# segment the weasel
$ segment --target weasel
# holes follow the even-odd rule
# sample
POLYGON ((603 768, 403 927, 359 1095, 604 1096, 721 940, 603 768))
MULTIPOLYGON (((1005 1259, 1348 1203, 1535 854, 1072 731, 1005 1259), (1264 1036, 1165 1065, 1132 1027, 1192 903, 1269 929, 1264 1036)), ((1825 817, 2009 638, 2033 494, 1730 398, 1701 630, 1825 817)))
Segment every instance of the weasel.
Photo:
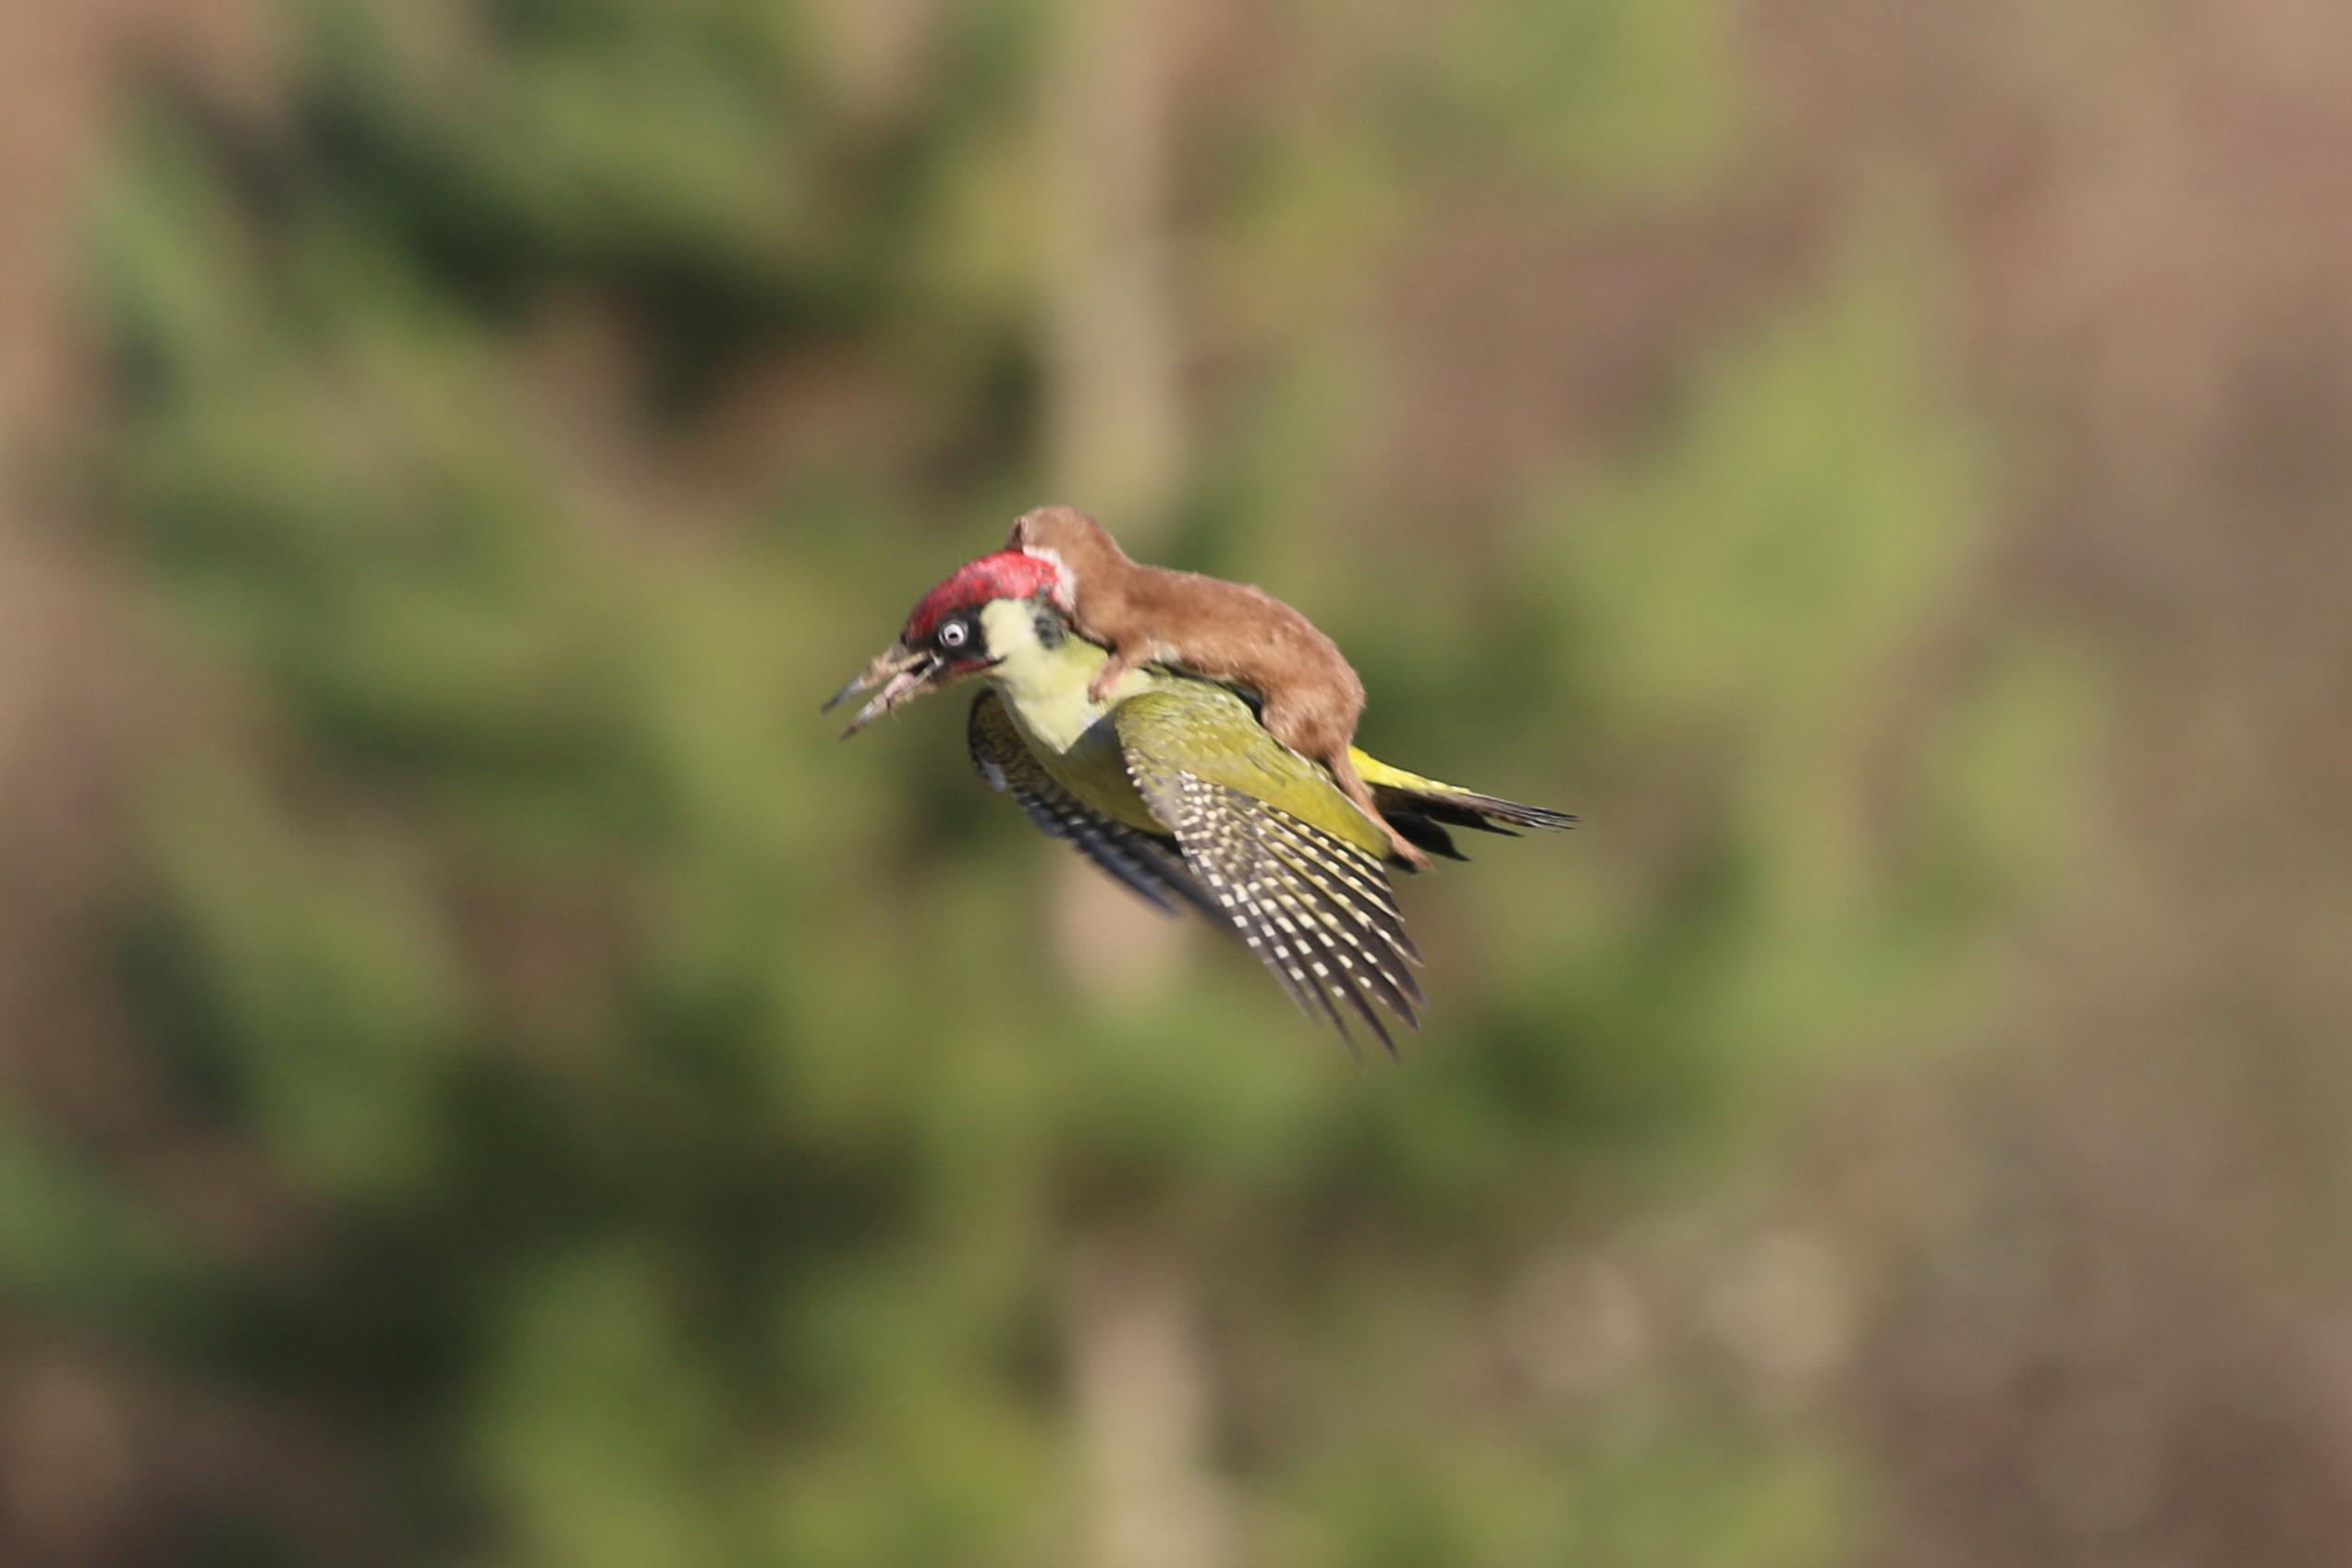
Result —
POLYGON ((1429 857, 1384 819, 1352 761, 1349 748, 1366 700, 1361 681, 1334 643, 1296 610, 1256 587, 1134 562, 1094 518, 1069 506, 1033 509, 1016 521, 1006 545, 1054 564, 1060 573, 1063 605, 1080 634, 1109 648, 1113 656, 1091 683, 1090 696, 1098 702, 1127 673, 1147 662, 1177 664, 1210 678, 1248 687, 1259 694, 1264 728, 1289 748, 1326 768, 1344 795, 1387 834, 1394 856, 1414 869, 1426 868, 1429 857))

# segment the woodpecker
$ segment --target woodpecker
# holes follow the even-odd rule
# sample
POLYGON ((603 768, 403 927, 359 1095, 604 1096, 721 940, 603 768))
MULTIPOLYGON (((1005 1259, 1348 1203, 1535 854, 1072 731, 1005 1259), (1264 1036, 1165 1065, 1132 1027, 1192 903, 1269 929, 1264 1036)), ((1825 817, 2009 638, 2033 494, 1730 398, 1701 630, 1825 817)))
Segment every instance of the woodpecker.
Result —
MULTIPOLYGON (((1066 839, 1100 868, 1167 915, 1192 909, 1239 937, 1308 1015, 1326 1017, 1353 1049, 1347 1013, 1358 1017, 1394 1056, 1396 1047, 1375 1002, 1417 1029, 1424 996, 1410 968, 1420 963, 1387 881, 1389 833, 1343 793, 1327 769, 1281 743, 1243 695, 1225 685, 1164 665, 1129 666, 1098 693, 1094 681, 1112 661, 1107 650, 1075 634, 1064 569, 1049 557, 1008 550, 966 564, 919 601, 896 642, 824 704, 825 711, 873 690, 843 735, 846 740, 880 714, 969 677, 986 678, 968 717, 968 748, 986 786, 1012 796, 1047 835, 1066 839)), ((1349 759, 1389 823, 1425 851, 1459 860, 1449 828, 1512 834, 1517 827, 1567 828, 1573 816, 1482 795, 1394 768, 1357 749, 1349 759)))
POLYGON ((1090 694, 1101 700, 1127 672, 1147 662, 1169 663, 1257 694, 1261 723, 1285 746, 1324 767, 1349 801, 1383 830, 1391 855, 1414 870, 1428 867, 1428 855, 1388 822, 1351 760, 1351 743, 1366 702, 1362 682, 1335 644, 1301 613, 1256 587, 1132 561, 1096 519, 1072 507, 1055 505, 1034 509, 1017 519, 1005 547, 1043 558, 1057 567, 1066 613, 1081 635, 1108 648, 1112 656, 1093 680, 1090 694))

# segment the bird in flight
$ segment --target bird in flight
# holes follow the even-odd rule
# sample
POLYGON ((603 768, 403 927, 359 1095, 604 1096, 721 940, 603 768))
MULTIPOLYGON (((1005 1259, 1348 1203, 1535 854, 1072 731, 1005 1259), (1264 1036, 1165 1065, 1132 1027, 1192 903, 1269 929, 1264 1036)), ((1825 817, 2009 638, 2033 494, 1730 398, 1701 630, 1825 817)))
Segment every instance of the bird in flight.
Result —
POLYGON ((1351 748, 1349 757, 1388 827, 1352 803, 1327 768, 1285 747, 1262 723, 1256 695, 1168 664, 1140 664, 1091 690, 1111 652, 1074 633, 1062 566, 1052 557, 1008 550, 967 563, 919 601, 896 641, 825 703, 826 711, 870 691, 844 739, 883 712, 968 678, 985 678, 967 722, 970 757, 989 789, 1012 795, 1043 833, 1068 841, 1092 862, 1165 914, 1194 910, 1239 938, 1308 1015, 1327 1018, 1352 1048, 1351 1015, 1395 1054, 1381 1007, 1417 1029, 1423 994, 1411 970, 1422 960, 1404 928, 1386 871, 1411 864, 1393 849, 1390 828, 1428 854, 1461 860, 1449 829, 1512 834, 1517 827, 1566 829, 1573 816, 1483 795, 1400 770, 1351 748))

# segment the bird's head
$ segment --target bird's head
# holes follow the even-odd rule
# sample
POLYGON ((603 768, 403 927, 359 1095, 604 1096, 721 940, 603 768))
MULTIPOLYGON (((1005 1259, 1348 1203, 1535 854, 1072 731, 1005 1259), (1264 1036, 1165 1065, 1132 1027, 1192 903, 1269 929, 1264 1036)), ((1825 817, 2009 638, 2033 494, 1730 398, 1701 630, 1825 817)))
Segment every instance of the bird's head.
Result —
POLYGON ((1039 601, 1065 612, 1070 607, 1064 575, 1054 561, 1018 551, 1004 551, 967 563, 923 596, 909 615, 897 639, 823 705, 827 712, 856 695, 881 688, 858 712, 844 733, 844 739, 881 714, 993 666, 1004 657, 1005 650, 992 645, 1001 638, 1005 618, 989 614, 992 606, 1003 603, 1027 607, 1039 601))

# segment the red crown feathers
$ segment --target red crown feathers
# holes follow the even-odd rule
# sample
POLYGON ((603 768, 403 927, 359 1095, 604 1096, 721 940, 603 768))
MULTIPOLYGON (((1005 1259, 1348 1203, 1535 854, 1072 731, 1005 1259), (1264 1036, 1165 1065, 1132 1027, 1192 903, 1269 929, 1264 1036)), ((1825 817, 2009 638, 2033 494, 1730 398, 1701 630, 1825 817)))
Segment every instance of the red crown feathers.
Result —
POLYGON ((922 598, 908 617, 900 640, 910 648, 927 642, 943 619, 998 599, 1027 599, 1042 592, 1050 593, 1064 610, 1069 609, 1068 596, 1060 569, 1053 561, 1018 551, 1005 551, 978 558, 961 566, 922 598))

